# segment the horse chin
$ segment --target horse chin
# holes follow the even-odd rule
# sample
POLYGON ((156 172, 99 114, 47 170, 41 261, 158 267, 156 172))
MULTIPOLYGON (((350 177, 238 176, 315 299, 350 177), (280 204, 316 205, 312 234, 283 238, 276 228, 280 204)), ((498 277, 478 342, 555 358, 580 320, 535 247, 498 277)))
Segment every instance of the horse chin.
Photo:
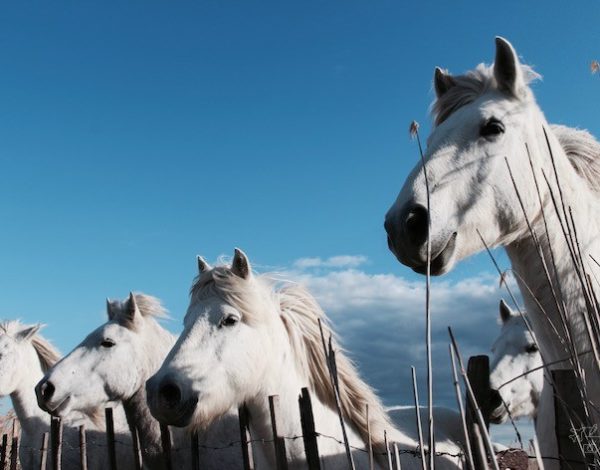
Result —
POLYGON ((498 407, 491 412, 489 418, 490 422, 494 424, 501 424, 507 421, 508 419, 508 414, 503 404, 501 407, 498 407))
MULTIPOLYGON (((454 264, 454 257, 456 250, 456 246, 457 232, 454 232, 440 251, 432 257, 430 265, 430 274, 436 276, 440 276, 450 271, 454 264)), ((424 264, 410 267, 417 273, 425 275, 427 274, 427 263, 424 264)))
POLYGON ((70 411, 71 407, 71 396, 69 395, 60 402, 53 407, 46 405, 43 409, 53 416, 58 417, 64 417, 68 415, 70 411))
POLYGON ((197 397, 194 396, 189 398, 175 409, 170 409, 167 411, 150 409, 154 417, 161 423, 182 428, 187 426, 192 422, 192 418, 194 417, 198 401, 197 397))

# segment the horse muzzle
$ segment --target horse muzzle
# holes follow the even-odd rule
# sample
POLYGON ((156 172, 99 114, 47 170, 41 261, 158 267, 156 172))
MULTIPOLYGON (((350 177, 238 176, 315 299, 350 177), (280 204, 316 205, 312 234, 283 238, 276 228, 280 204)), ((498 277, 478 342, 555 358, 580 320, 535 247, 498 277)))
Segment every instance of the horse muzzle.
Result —
POLYGON ((490 395, 489 407, 490 411, 489 418, 490 422, 497 424, 505 423, 508 418, 508 412, 507 407, 503 399, 498 390, 492 389, 490 395))
MULTIPOLYGON (((399 262, 411 268, 419 274, 427 274, 427 240, 429 235, 429 214, 426 208, 419 204, 409 202, 399 211, 392 209, 387 213, 384 225, 387 235, 388 246, 399 262)), ((457 232, 453 232, 450 236, 440 241, 436 240, 431 243, 430 271, 432 275, 441 275, 448 271, 451 267, 456 247, 457 232)))
POLYGON ((161 423, 178 427, 185 427, 190 423, 194 414, 198 401, 198 397, 194 395, 186 397, 184 392, 178 383, 170 377, 167 376, 159 380, 154 376, 146 382, 147 401, 151 414, 161 423))

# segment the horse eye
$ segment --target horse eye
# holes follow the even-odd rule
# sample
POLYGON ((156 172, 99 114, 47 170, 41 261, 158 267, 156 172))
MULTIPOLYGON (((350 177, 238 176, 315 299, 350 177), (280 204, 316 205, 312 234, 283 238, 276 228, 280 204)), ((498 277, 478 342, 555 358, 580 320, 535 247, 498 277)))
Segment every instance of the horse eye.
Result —
POLYGON ((237 317, 233 315, 230 315, 226 317, 221 321, 221 326, 224 326, 229 327, 233 326, 238 323, 238 319, 237 317))
POLYGON ((116 344, 112 339, 106 338, 101 342, 101 346, 106 348, 110 348, 114 346, 116 344))
POLYGON ((539 349, 537 345, 535 344, 529 344, 531 345, 527 345, 525 349, 527 353, 534 353, 539 351, 539 349))
POLYGON ((505 129, 503 124, 498 120, 494 118, 490 118, 487 122, 483 124, 480 130, 480 135, 483 137, 492 137, 504 133, 505 129))

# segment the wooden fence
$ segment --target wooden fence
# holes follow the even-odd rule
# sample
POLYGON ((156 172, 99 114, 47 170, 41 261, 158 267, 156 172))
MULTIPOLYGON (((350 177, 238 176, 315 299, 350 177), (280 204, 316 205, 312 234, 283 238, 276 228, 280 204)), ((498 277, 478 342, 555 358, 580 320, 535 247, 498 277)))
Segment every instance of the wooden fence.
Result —
MULTIPOLYGON (((86 430, 82 425, 79 429, 79 466, 66 469, 62 461, 63 445, 63 427, 60 419, 52 417, 51 421, 50 432, 44 434, 39 446, 35 451, 40 453, 40 461, 39 470, 47 470, 50 461, 54 470, 88 470, 88 452, 90 444, 86 438, 86 430)), ((321 470, 322 464, 319 449, 319 438, 333 438, 319 434, 315 428, 310 392, 304 387, 300 393, 298 403, 302 429, 302 435, 292 437, 303 440, 308 470, 321 470)), ((272 425, 272 440, 260 439, 261 443, 273 446, 277 470, 288 470, 286 439, 291 438, 280 434, 281 427, 278 396, 272 396, 268 398, 272 425)), ((225 444, 223 448, 228 447, 237 447, 243 460, 244 470, 255 470, 255 464, 249 426, 248 410, 243 406, 239 408, 240 440, 235 442, 225 444)), ((0 470, 16 470, 21 467, 18 463, 18 438, 15 434, 10 443, 9 435, 4 434, 0 450, 0 470)), ((122 470, 116 457, 115 448, 116 444, 112 409, 107 408, 105 413, 106 427, 106 449, 109 465, 108 470, 122 470)), ((161 426, 162 444, 165 470, 173 470, 171 436, 168 426, 161 426)), ((192 434, 189 442, 190 470, 201 470, 198 434, 192 434)), ((133 435, 131 450, 134 457, 134 468, 142 469, 140 448, 137 436, 133 435)), ((387 450, 387 459, 391 470, 400 469, 398 450, 392 447, 387 450)), ((342 449, 345 444, 336 440, 342 449)), ((416 451, 415 455, 420 456, 420 452, 416 451)), ((179 452, 187 450, 178 449, 179 452)))
MULTIPOLYGON (((574 370, 551 370, 551 384, 554 388, 555 404, 555 429, 558 445, 560 470, 584 470, 588 468, 596 468, 593 459, 594 453, 585 450, 593 450, 585 439, 596 438, 586 434, 586 429, 593 430, 585 416, 583 408, 583 403, 574 370)), ((475 396, 476 405, 467 397, 466 418, 470 444, 472 450, 475 470, 481 470, 490 468, 491 458, 486 451, 483 441, 483 433, 475 416, 474 407, 478 406, 485 418, 486 432, 489 427, 489 419, 491 408, 491 393, 489 377, 489 356, 474 356, 469 359, 467 370, 467 375, 475 396)), ((517 470, 524 470, 532 467, 537 468, 535 461, 522 450, 512 449, 495 454, 500 468, 509 468, 517 470)), ((548 457, 541 456, 544 461, 548 462, 548 457)))
MULTIPOLYGON (((591 464, 582 455, 582 446, 572 439, 574 422, 582 423, 582 408, 574 373, 570 371, 553 371, 557 398, 556 415, 557 435, 561 459, 561 469, 578 470, 586 468, 591 464)), ((472 402, 467 395, 465 416, 473 459, 473 470, 487 470, 491 465, 491 457, 482 441, 483 432, 475 415, 475 408, 479 408, 486 419, 485 424, 487 431, 490 408, 489 360, 487 356, 474 356, 468 361, 467 374, 476 402, 472 402)), ((304 387, 299 396, 299 411, 303 436, 293 436, 303 440, 308 470, 318 470, 322 469, 318 439, 327 437, 319 434, 315 428, 310 394, 304 387)), ((40 458, 39 470, 46 470, 49 461, 55 470, 63 470, 62 462, 63 428, 59 418, 52 418, 50 432, 44 434, 39 446, 40 458)), ((273 439, 260 441, 267 444, 272 442, 277 470, 288 470, 286 436, 280 435, 279 402, 278 396, 270 396, 269 401, 273 439)), ((227 445, 239 448, 245 470, 255 470, 255 464, 249 426, 248 410, 243 405, 239 410, 240 440, 227 445)), ((12 436, 3 434, 0 448, 0 470, 16 470, 20 467, 18 461, 19 436, 13 431, 12 436)), ((521 450, 516 449, 495 454, 499 469, 525 470, 531 467, 532 458, 521 450)), ((116 445, 112 409, 107 408, 105 413, 106 427, 106 449, 110 470, 120 470, 115 449, 116 445)), ((88 470, 88 445, 85 429, 82 425, 79 429, 79 464, 76 469, 69 468, 64 470, 88 470)), ((173 470, 171 436, 168 426, 161 426, 162 443, 165 470, 173 470)), ((189 442, 190 470, 201 470, 198 434, 192 434, 189 442)), ((138 436, 134 433, 131 447, 135 470, 142 468, 140 447, 138 436)), ((388 470, 400 469, 398 448, 387 448, 388 470)), ((461 454, 465 469, 469 469, 466 456, 461 454)), ((421 453, 419 448, 414 455, 421 459, 421 453)), ((349 461, 349 469, 355 464, 349 461)))

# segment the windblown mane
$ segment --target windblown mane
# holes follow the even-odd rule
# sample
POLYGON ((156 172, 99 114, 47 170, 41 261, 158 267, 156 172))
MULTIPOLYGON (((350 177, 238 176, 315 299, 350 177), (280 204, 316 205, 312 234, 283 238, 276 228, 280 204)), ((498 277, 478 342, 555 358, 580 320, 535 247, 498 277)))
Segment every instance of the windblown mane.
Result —
POLYGON ((586 181, 592 190, 600 193, 600 144, 593 135, 586 130, 576 129, 561 125, 550 125, 551 129, 559 141, 576 173, 586 181))
MULTIPOLYGON (((42 370, 45 374, 60 358, 60 355, 51 343, 40 335, 37 332, 31 339, 32 346, 33 346, 39 359, 42 370)), ((29 327, 16 320, 0 322, 0 331, 12 337, 14 337, 19 332, 29 327)))
POLYGON ((147 317, 163 318, 167 316, 167 311, 164 307, 159 299, 153 296, 148 295, 140 293, 134 294, 136 303, 142 316, 147 317))
POLYGON ((390 432, 394 428, 381 402, 371 387, 361 379, 355 366, 337 342, 336 336, 331 329, 327 317, 313 296, 305 289, 299 285, 291 284, 285 286, 277 292, 279 299, 281 318, 288 333, 298 366, 310 380, 311 388, 323 402, 335 410, 335 399, 325 356, 318 322, 321 321, 326 339, 332 334, 332 344, 335 354, 339 384, 341 405, 344 417, 358 432, 365 443, 369 440, 369 425, 375 453, 385 453, 384 431, 390 432), (366 418, 366 404, 369 408, 369 424, 366 418))
MULTIPOLYGON (((497 89, 497 83, 493 71, 493 66, 488 66, 484 64, 480 64, 474 69, 469 71, 462 75, 452 75, 453 86, 434 101, 431 108, 432 113, 435 125, 439 125, 460 108, 473 102, 479 97, 491 89, 497 89)), ((541 77, 529 66, 525 65, 521 65, 526 85, 541 77)))
MULTIPOLYGON (((135 301, 140 313, 143 317, 163 318, 167 317, 167 311, 163 306, 160 300, 156 297, 141 293, 134 293, 135 301)), ((109 301, 110 305, 111 305, 116 317, 118 318, 126 313, 127 300, 121 301, 115 300, 117 301, 109 301)))
MULTIPOLYGON (((479 97, 491 89, 498 88, 493 71, 493 67, 480 64, 473 70, 469 71, 462 75, 452 76, 454 85, 432 103, 432 114, 435 126, 439 125, 460 108, 473 102, 479 97)), ((589 132, 560 125, 550 125, 552 130, 558 139, 575 171, 587 182, 592 190, 600 192, 600 143, 589 132)), ((530 83, 540 77, 530 66, 521 65, 526 84, 530 83)))
POLYGON ((369 408, 369 423, 374 450, 378 453, 385 453, 384 430, 391 432, 394 428, 382 404, 370 386, 361 379, 355 366, 338 344, 335 334, 331 330, 327 317, 313 296, 301 286, 289 283, 280 288, 272 277, 265 275, 255 276, 256 283, 249 283, 236 276, 226 266, 219 266, 199 276, 192 286, 191 295, 199 299, 214 295, 239 309, 244 315, 244 321, 251 323, 263 309, 256 308, 266 299, 274 302, 286 329, 298 368, 307 378, 313 393, 317 395, 320 401, 335 410, 335 400, 322 343, 319 325, 320 320, 327 339, 332 335, 332 344, 335 351, 342 410, 344 417, 355 429, 366 443, 369 437, 365 409, 366 404, 369 408), (257 284, 265 289, 256 289, 257 284))

